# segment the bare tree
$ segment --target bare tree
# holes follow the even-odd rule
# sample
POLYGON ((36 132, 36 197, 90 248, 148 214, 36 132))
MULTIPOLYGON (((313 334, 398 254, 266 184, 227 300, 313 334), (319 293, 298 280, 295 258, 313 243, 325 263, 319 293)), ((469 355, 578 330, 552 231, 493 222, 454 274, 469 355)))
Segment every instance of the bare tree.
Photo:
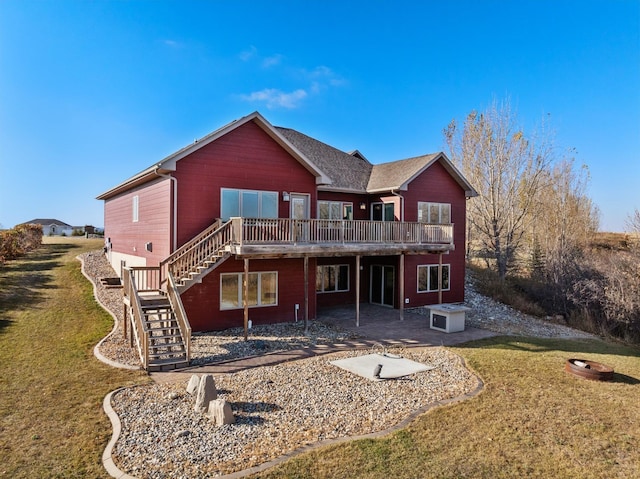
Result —
POLYGON ((550 135, 532 136, 527 137, 517 123, 517 118, 508 100, 499 103, 495 100, 484 113, 471 112, 460 129, 454 119, 444 131, 451 158, 461 169, 463 173, 480 195, 469 203, 468 213, 470 228, 475 239, 480 242, 485 252, 493 257, 499 277, 503 280, 512 264, 533 217, 532 210, 536 205, 536 201, 549 176, 544 174, 552 163, 553 148, 550 135))
POLYGON ((636 208, 634 211, 634 213, 629 215, 626 221, 626 225, 628 232, 635 235, 635 236, 640 238, 640 210, 636 208))

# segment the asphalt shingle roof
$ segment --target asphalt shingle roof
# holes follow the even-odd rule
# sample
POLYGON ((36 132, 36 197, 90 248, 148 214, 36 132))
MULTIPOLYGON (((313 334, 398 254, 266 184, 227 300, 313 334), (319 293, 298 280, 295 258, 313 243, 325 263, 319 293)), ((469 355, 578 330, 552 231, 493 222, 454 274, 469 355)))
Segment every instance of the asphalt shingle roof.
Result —
POLYGON ((392 162, 374 165, 372 173, 368 182, 367 191, 374 191, 398 189, 420 172, 439 155, 436 153, 392 162))
POLYGON ((359 156, 354 156, 301 133, 293 129, 278 127, 274 127, 281 135, 332 179, 331 189, 361 192, 365 193, 373 165, 359 156))

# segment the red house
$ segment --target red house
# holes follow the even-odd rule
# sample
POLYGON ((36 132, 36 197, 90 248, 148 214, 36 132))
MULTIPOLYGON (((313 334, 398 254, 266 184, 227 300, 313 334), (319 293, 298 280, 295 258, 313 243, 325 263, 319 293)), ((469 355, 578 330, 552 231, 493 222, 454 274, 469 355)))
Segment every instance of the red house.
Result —
POLYGON ((167 353, 157 348, 151 332, 145 347, 143 322, 154 321, 165 327, 170 321, 188 347, 189 330, 204 331, 263 323, 314 319, 320 307, 354 304, 354 317, 359 321, 359 304, 363 301, 400 309, 438 303, 464 301, 465 200, 477 193, 442 152, 373 166, 359 151, 347 153, 291 129, 275 127, 256 112, 216 130, 97 197, 104 201, 106 250, 112 266, 124 279, 127 310, 131 315, 134 334, 145 351, 143 361, 163 360, 170 362, 167 353))

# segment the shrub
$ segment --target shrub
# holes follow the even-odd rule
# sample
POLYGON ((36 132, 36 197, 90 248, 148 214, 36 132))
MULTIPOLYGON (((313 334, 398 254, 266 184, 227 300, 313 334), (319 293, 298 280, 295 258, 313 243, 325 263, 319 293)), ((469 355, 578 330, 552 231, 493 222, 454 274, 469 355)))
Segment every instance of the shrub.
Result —
POLYGON ((21 224, 10 230, 0 231, 0 264, 19 257, 32 250, 40 246, 43 234, 41 225, 31 224, 21 224))

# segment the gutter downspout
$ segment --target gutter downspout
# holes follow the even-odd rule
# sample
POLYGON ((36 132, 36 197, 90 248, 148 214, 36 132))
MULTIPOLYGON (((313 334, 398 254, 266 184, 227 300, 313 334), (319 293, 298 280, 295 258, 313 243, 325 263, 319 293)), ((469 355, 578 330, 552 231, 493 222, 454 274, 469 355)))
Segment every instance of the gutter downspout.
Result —
POLYGON ((154 171, 155 175, 162 178, 169 179, 173 184, 173 207, 171 227, 172 231, 172 244, 170 248, 170 254, 177 249, 177 200, 178 186, 177 179, 170 175, 158 173, 159 166, 154 171))
POLYGON ((405 214, 405 198, 394 190, 389 191, 392 195, 400 198, 400 221, 402 222, 406 221, 404 220, 405 214))

